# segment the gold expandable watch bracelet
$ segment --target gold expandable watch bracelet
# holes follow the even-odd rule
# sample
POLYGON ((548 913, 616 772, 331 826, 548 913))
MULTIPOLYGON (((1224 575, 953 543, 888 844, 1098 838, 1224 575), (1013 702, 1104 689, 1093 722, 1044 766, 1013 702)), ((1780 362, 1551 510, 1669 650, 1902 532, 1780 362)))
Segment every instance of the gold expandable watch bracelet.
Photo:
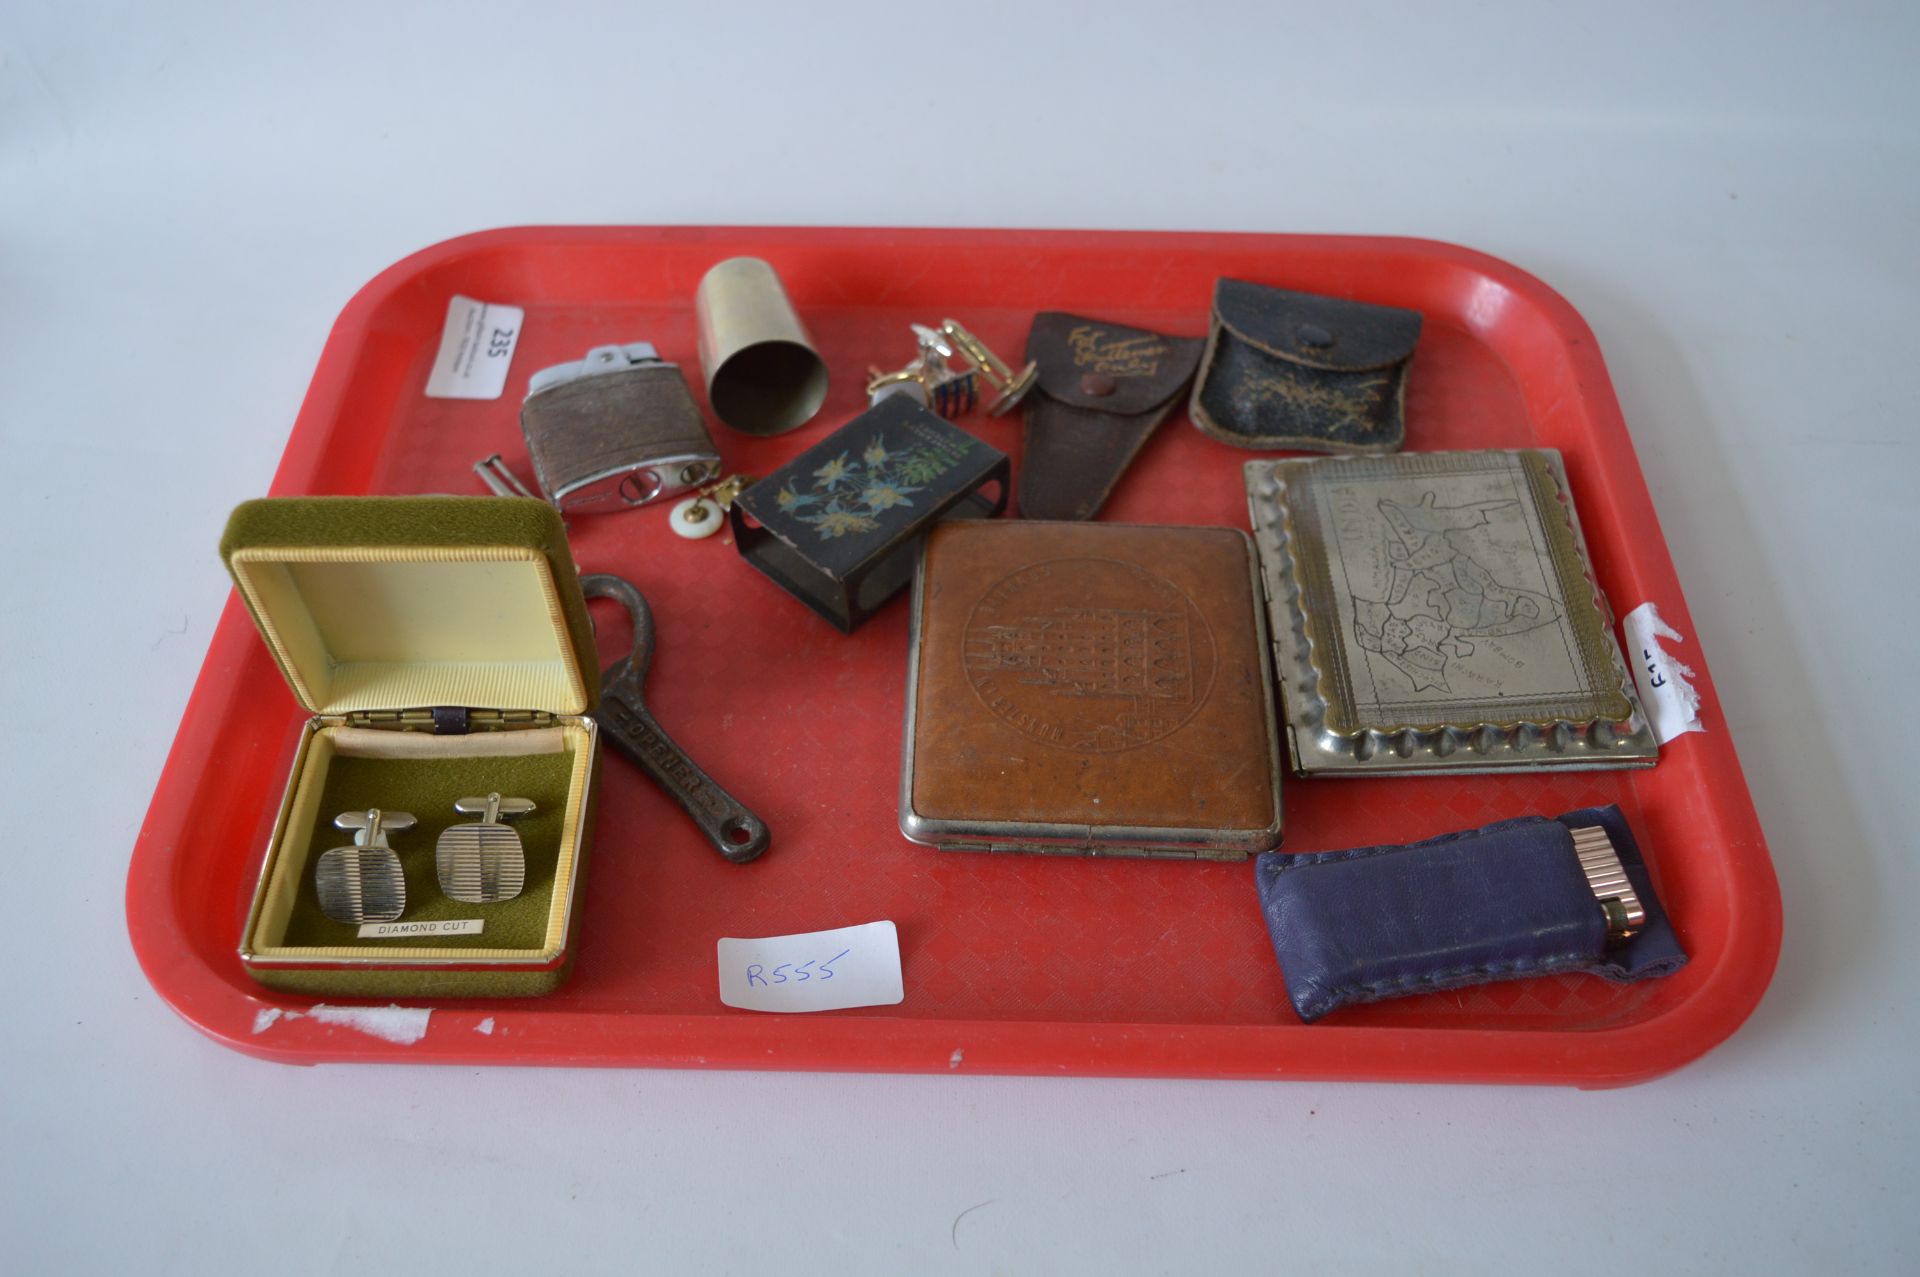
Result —
POLYGON ((1646 923, 1646 912, 1605 830, 1596 826, 1571 828, 1574 848, 1591 890, 1606 915, 1609 941, 1625 940, 1638 932, 1646 923))

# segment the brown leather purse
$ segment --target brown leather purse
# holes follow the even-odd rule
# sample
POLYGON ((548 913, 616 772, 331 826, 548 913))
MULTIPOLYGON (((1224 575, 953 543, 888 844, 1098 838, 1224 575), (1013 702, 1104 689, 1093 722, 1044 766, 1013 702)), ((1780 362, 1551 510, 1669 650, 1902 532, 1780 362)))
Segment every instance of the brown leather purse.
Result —
POLYGON ((1092 518, 1196 373, 1203 340, 1175 337, 1061 312, 1037 314, 1027 343, 1027 358, 1039 366, 1038 382, 1026 400, 1023 458, 1016 494, 1021 514, 1030 519, 1079 521, 1092 518))
POLYGON ((1189 407, 1196 427, 1222 442, 1249 449, 1376 453, 1399 450, 1405 437, 1404 404, 1407 373, 1423 325, 1420 312, 1279 289, 1223 277, 1216 285, 1209 338, 1189 407))

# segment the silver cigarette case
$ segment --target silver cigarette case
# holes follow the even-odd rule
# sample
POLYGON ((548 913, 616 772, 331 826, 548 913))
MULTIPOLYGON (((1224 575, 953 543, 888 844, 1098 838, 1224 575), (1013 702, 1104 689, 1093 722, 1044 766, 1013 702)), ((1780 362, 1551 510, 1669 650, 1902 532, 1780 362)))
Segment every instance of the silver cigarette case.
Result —
POLYGON ((1613 634, 1611 612, 1593 577, 1558 452, 1527 449, 1248 463, 1245 473, 1294 770, 1303 776, 1651 766, 1658 750, 1613 634))

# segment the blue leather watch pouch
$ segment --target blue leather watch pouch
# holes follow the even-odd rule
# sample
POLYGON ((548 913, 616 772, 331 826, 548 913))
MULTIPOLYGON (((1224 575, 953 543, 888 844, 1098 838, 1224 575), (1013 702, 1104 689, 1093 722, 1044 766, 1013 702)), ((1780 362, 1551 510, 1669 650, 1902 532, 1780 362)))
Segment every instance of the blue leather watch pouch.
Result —
POLYGON ((1556 819, 1524 817, 1414 843, 1295 855, 1269 852, 1256 858, 1256 877, 1262 907, 1292 1003, 1300 1018, 1310 1023, 1345 1005, 1543 974, 1582 972, 1622 983, 1669 974, 1688 960, 1656 895, 1641 852, 1617 806, 1574 811, 1556 819), (1645 925, 1626 940, 1608 944, 1606 917, 1581 868, 1569 830, 1596 824, 1605 830, 1646 912, 1645 925))

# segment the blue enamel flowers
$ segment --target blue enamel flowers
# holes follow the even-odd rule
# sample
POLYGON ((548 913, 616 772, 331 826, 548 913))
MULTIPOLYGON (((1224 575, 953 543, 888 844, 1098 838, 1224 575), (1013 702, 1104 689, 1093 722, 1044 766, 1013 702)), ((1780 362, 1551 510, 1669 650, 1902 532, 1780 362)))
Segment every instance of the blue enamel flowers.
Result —
POLYGON ((756 567, 843 630, 850 631, 909 581, 922 536, 937 521, 948 516, 991 517, 1005 507, 1009 465, 1007 457, 908 397, 891 395, 741 494, 730 513, 737 549, 756 567))
POLYGON ((822 540, 878 529, 880 516, 899 507, 913 507, 914 495, 924 492, 928 483, 951 470, 964 453, 937 441, 890 445, 884 433, 879 433, 855 456, 844 450, 811 471, 812 484, 803 491, 796 491, 794 478, 782 485, 774 496, 780 510, 815 529, 822 540))

